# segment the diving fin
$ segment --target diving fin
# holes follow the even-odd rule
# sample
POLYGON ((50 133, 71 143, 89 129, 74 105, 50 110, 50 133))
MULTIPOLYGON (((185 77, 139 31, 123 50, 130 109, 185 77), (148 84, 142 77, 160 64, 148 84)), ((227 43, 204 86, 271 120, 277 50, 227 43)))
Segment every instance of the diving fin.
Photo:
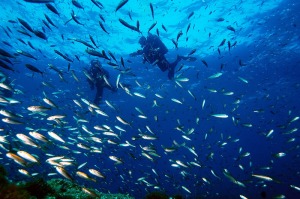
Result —
POLYGON ((168 77, 170 80, 174 79, 175 67, 176 66, 172 66, 169 70, 168 73, 168 77))
POLYGON ((184 56, 182 56, 178 55, 178 57, 179 59, 191 62, 193 62, 197 60, 196 57, 184 56))
POLYGON ((196 57, 191 57, 187 56, 189 57, 181 56, 182 59, 186 61, 193 62, 197 60, 196 57))

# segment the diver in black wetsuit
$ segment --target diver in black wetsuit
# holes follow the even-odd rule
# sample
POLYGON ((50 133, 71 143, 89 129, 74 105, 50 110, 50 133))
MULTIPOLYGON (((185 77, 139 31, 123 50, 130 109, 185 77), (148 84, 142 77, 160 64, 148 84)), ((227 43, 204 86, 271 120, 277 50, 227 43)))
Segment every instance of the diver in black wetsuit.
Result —
POLYGON ((182 56, 177 55, 177 56, 176 60, 172 63, 168 63, 170 62, 165 58, 165 54, 169 51, 168 50, 164 44, 159 38, 158 36, 149 33, 147 37, 147 38, 143 36, 139 39, 139 44, 141 45, 142 49, 130 54, 130 56, 144 55, 143 56, 143 63, 147 62, 154 65, 157 64, 161 71, 165 71, 168 70, 168 76, 169 80, 174 78, 175 67, 177 66, 178 62, 182 60, 187 58, 182 56))
POLYGON ((90 85, 90 88, 93 90, 96 85, 97 92, 96 90, 96 95, 94 99, 94 103, 97 104, 99 104, 102 98, 103 93, 103 89, 106 88, 114 92, 117 90, 115 87, 111 86, 112 85, 108 82, 107 81, 109 78, 109 73, 102 67, 101 63, 97 60, 92 60, 91 63, 91 65, 88 71, 89 78, 88 76, 87 80, 90 85))

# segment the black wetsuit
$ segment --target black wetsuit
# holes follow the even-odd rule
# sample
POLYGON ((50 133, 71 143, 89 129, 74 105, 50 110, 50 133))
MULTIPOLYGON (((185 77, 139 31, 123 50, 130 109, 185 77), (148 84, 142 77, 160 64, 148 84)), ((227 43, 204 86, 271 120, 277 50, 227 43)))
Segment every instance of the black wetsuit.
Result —
POLYGON ((89 69, 89 71, 88 72, 93 80, 87 79, 90 85, 90 88, 93 90, 96 85, 96 95, 94 99, 94 103, 97 104, 99 104, 102 98, 103 93, 103 89, 106 88, 113 91, 115 90, 109 86, 108 86, 103 77, 104 76, 107 78, 105 79, 109 79, 109 73, 104 69, 99 67, 93 66, 89 69))
POLYGON ((143 55, 144 59, 144 63, 146 61, 151 64, 157 64, 161 71, 165 72, 163 71, 169 70, 169 71, 168 75, 169 79, 173 79, 174 75, 174 71, 176 66, 181 59, 181 57, 177 56, 177 58, 173 63, 169 63, 169 61, 165 58, 165 54, 169 51, 168 50, 161 40, 160 40, 158 36, 150 34, 149 34, 146 41, 145 45, 144 45, 142 50, 140 50, 135 54, 139 55, 143 55))

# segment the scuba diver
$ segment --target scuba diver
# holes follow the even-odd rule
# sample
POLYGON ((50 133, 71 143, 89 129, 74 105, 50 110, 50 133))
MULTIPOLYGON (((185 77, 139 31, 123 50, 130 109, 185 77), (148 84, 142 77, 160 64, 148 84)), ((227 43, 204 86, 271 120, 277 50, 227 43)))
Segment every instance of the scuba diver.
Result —
POLYGON ((150 33, 149 33, 147 37, 147 38, 143 36, 139 39, 139 44, 141 45, 142 49, 130 54, 130 56, 144 55, 143 56, 143 63, 147 62, 153 65, 157 64, 161 71, 165 72, 164 71, 168 70, 168 76, 169 80, 174 78, 175 68, 179 62, 183 59, 184 60, 194 61, 197 59, 193 57, 186 57, 177 55, 177 57, 175 61, 171 63, 165 58, 165 54, 169 51, 168 50, 165 45, 159 38, 159 37, 150 33))
POLYGON ((96 95, 93 102, 97 105, 98 104, 99 104, 102 98, 103 93, 103 89, 106 88, 114 92, 118 91, 117 90, 117 88, 113 87, 108 81, 109 77, 109 73, 102 67, 101 63, 97 60, 92 60, 91 63, 89 70, 87 72, 86 77, 87 75, 87 80, 90 85, 91 90, 94 90, 95 85, 97 90, 96 93, 96 95))

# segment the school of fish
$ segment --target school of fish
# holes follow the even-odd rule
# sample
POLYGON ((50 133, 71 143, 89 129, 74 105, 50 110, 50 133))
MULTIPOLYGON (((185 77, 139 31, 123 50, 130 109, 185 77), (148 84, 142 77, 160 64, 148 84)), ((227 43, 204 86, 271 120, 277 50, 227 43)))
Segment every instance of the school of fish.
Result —
MULTIPOLYGON (((284 120, 272 119, 276 105, 268 104, 274 99, 263 89, 262 96, 253 101, 252 85, 259 85, 250 74, 243 72, 256 64, 254 58, 248 59, 239 57, 237 50, 240 41, 239 34, 243 29, 241 25, 233 21, 226 22, 228 15, 220 16, 214 13, 215 2, 192 2, 197 5, 192 11, 186 7, 163 10, 161 2, 123 0, 117 2, 69 0, 66 4, 56 0, 18 0, 14 4, 25 12, 6 18, 7 24, 2 26, 0 53, 0 114, 1 118, 0 133, 0 163, 8 170, 10 178, 28 180, 40 177, 46 179, 61 178, 75 182, 82 187, 82 191, 93 197, 97 196, 88 188, 94 188, 102 192, 125 193, 141 199, 148 193, 155 191, 165 192, 169 195, 181 194, 184 198, 209 197, 218 197, 223 194, 231 198, 252 198, 256 196, 252 190, 256 190, 258 194, 269 186, 283 186, 295 192, 300 192, 300 184, 288 184, 282 174, 272 173, 273 166, 284 164, 284 160, 299 148, 297 135, 300 116, 298 112, 289 108, 285 111, 284 120), (125 40, 133 39, 126 36, 127 31, 138 39, 141 35, 150 32, 170 41, 168 47, 174 51, 185 52, 185 56, 196 56, 199 61, 194 63, 186 61, 177 66, 174 80, 170 81, 156 69, 144 67, 130 59, 129 55, 118 52, 118 48, 130 48, 129 44, 112 43, 119 46, 106 48, 105 38, 121 37, 125 40), (110 81, 118 89, 117 93, 106 92, 100 105, 92 103, 94 91, 90 92, 86 78, 91 79, 86 69, 91 59, 98 58, 112 73, 110 80, 104 79, 111 88, 110 81), (220 25, 221 39, 204 48, 214 51, 215 58, 205 58, 200 45, 196 46, 184 46, 189 40, 189 34, 197 34, 197 21, 203 15, 214 16, 208 23, 220 25), (184 28, 175 28, 160 21, 161 12, 186 12, 186 17, 179 22, 184 28), (257 104, 259 100, 266 102, 270 107, 249 106, 248 103, 257 104), (231 64, 224 60, 235 60, 234 66, 240 70, 236 72, 229 71, 231 64), (134 3, 143 4, 146 10, 133 10, 134 3), (75 45, 81 48, 71 47, 73 52, 65 51, 64 45, 75 45), (283 143, 288 147, 280 150, 275 147, 277 142, 283 143), (114 17, 116 21, 113 25, 107 20, 108 15, 114 17), (35 12, 25 10, 30 7, 43 14, 36 16, 35 12), (82 32, 82 38, 72 36, 77 30, 82 32), (147 13, 147 19, 138 18, 140 12, 147 13), (89 12, 98 13, 95 17, 87 18, 89 12), (11 97, 6 97, 2 91, 14 93, 11 97), (258 156, 266 160, 262 165, 259 161, 258 156), (116 26, 125 32, 118 32, 113 28, 116 26), (253 143, 248 141, 251 137, 255 137, 253 143), (93 20, 94 26, 87 26, 93 20), (145 27, 145 21, 152 25, 145 27), (187 51, 178 51, 183 47, 187 51)), ((218 33, 207 30, 205 38, 211 41, 218 33)), ((275 191, 272 198, 286 198, 285 192, 275 191)), ((11 11, 8 3, 1 3, 4 10, 11 11)), ((234 13, 238 6, 229 11, 234 13)))

